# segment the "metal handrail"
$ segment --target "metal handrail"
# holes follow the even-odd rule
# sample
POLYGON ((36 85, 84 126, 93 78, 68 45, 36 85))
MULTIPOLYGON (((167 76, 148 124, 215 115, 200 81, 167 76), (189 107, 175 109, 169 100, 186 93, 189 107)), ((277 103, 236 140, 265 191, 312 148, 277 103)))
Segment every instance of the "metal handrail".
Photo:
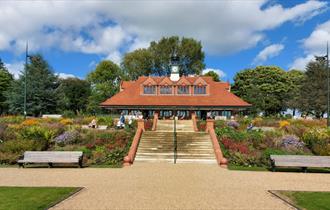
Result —
POLYGON ((174 160, 174 164, 176 164, 177 156, 177 139, 176 124, 176 120, 174 116, 174 128, 173 137, 174 149, 173 153, 174 151, 174 158, 173 156, 174 160))

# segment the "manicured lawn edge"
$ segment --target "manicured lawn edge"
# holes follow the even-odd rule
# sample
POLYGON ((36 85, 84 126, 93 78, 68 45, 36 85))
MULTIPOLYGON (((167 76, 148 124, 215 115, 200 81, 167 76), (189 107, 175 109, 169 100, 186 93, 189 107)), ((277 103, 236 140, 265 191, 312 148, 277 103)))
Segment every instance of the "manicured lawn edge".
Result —
MULTIPOLYGON (((3 189, 3 188, 21 191, 21 188, 23 191, 28 190, 34 190, 30 193, 33 194, 33 195, 40 192, 39 189, 42 190, 47 190, 62 189, 69 189, 70 192, 65 193, 61 196, 57 196, 57 198, 53 199, 49 199, 48 202, 40 203, 39 201, 35 201, 35 202, 37 206, 32 206, 39 209, 40 209, 41 206, 41 209, 49 209, 70 198, 78 194, 85 187, 78 187, 58 186, 5 186, 1 185, 0 188, 3 189)), ((18 209, 15 207, 11 206, 12 201, 10 199, 9 202, 10 209, 18 209)), ((31 203, 27 202, 27 205, 31 207, 31 203)), ((22 208, 18 208, 19 209, 21 209, 22 208)))
POLYGON ((287 204, 297 209, 320 209, 318 208, 326 209, 330 209, 329 204, 328 206, 329 201, 327 196, 330 192, 330 191, 306 191, 286 190, 269 190, 268 192, 280 199, 287 204), (315 203, 314 198, 315 199, 319 201, 315 203), (314 204, 312 201, 311 203, 311 198, 314 202, 314 204), (326 206, 326 208, 322 207, 326 206))
POLYGON ((277 198, 281 200, 288 205, 294 207, 294 208, 300 210, 298 209, 302 209, 301 208, 295 205, 292 200, 280 193, 282 191, 278 190, 268 190, 268 192, 277 198))
POLYGON ((56 200, 53 204, 49 204, 51 205, 46 209, 49 209, 66 200, 72 197, 73 196, 77 195, 80 191, 84 189, 84 187, 76 187, 76 190, 72 192, 66 196, 61 199, 60 198, 57 202, 56 200))

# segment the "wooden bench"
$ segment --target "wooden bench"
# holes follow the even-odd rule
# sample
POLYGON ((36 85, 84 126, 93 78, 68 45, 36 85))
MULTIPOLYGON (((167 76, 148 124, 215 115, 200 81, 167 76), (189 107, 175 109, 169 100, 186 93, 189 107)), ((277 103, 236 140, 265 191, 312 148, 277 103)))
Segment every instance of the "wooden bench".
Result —
POLYGON ((35 163, 40 164, 48 164, 50 168, 51 167, 55 164, 78 164, 80 168, 82 166, 83 152, 79 151, 27 151, 23 153, 25 154, 24 155, 23 159, 18 160, 19 167, 24 167, 25 164, 35 163))
POLYGON ((271 155, 270 158, 271 162, 272 170, 275 171, 276 167, 297 167, 302 168, 303 172, 307 172, 307 168, 326 168, 330 167, 330 156, 315 156, 295 155, 271 155))

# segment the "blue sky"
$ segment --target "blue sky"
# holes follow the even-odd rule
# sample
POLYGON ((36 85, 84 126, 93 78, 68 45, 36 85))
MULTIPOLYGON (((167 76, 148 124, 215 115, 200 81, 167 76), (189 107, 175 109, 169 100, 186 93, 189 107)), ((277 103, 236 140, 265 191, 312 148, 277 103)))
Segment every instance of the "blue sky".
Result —
POLYGON ((32 53, 41 53, 50 64, 56 73, 63 77, 74 76, 84 78, 95 66, 100 60, 107 59, 119 63, 125 53, 141 47, 147 47, 150 41, 159 39, 164 36, 176 35, 194 38, 202 42, 206 56, 205 61, 207 70, 215 70, 221 75, 223 80, 232 80, 236 72, 246 68, 252 68, 258 65, 277 65, 286 70, 294 68, 303 70, 306 63, 316 54, 324 54, 326 43, 330 38, 330 18, 329 3, 325 1, 277 1, 273 0, 199 1, 158 1, 75 1, 0 1, 0 57, 5 63, 11 72, 18 75, 24 61, 24 50, 27 39, 32 53))

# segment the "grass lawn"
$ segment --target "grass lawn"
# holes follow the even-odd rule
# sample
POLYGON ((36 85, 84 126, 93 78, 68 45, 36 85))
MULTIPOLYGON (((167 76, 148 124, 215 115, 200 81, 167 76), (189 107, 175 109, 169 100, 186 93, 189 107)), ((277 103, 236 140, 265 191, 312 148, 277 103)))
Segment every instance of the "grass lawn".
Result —
POLYGON ((81 188, 71 187, 0 187, 0 209, 13 210, 32 210, 46 209, 68 197, 78 191, 81 188))
POLYGON ((234 170, 249 171, 267 171, 269 170, 265 167, 263 167, 251 166, 252 167, 245 166, 229 165, 228 164, 228 169, 230 170, 234 170))
POLYGON ((330 210, 330 192, 308 192, 288 191, 280 191, 279 193, 287 198, 289 202, 302 209, 313 210, 330 210))

